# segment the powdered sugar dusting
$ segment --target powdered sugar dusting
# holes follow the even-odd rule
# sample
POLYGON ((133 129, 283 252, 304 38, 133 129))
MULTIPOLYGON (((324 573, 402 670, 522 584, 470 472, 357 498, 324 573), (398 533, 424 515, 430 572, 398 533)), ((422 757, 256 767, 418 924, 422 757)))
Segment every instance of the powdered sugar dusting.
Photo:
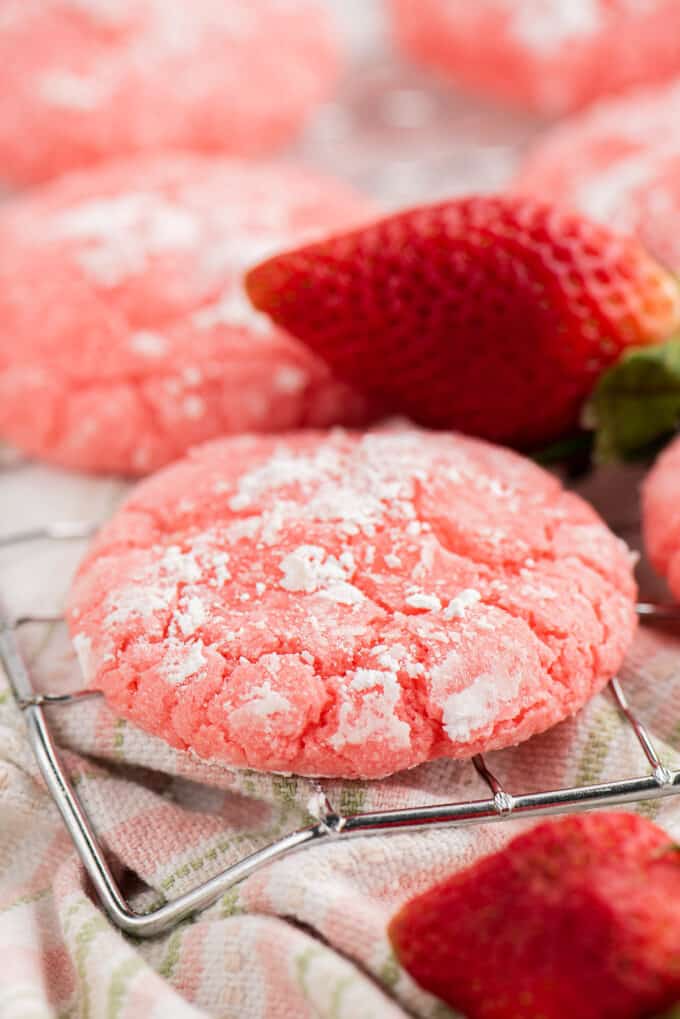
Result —
POLYGON ((534 0, 517 3, 511 0, 511 9, 510 32, 516 39, 533 51, 548 56, 553 54, 567 43, 574 42, 580 37, 593 34, 601 28, 602 14, 599 0, 534 0))
POLYGON ((107 624, 112 625, 128 621, 132 617, 148 618, 168 608, 172 592, 166 589, 149 585, 142 585, 139 578, 133 585, 113 592, 107 600, 110 610, 106 617, 107 624))
POLYGON ((51 105, 68 109, 81 110, 95 110, 108 93, 105 83, 93 76, 84 77, 67 70, 58 71, 54 70, 45 74, 38 80, 37 85, 41 97, 51 105))
POLYGON ((207 619, 207 615, 203 604, 199 598, 194 596, 188 599, 185 610, 177 615, 177 621, 179 628, 184 636, 190 636, 198 629, 204 625, 207 619))
POLYGON ((272 332, 271 324, 265 315, 255 310, 243 291, 242 287, 237 284, 232 288, 219 301, 202 307, 192 315, 192 323, 201 330, 211 329, 217 326, 243 327, 257 336, 269 336, 272 332))
POLYGON ((182 410, 185 416, 190 419, 198 419, 204 415, 206 408, 205 402, 199 395, 191 394, 185 397, 182 402, 182 410))
POLYGON ((52 227, 54 236, 64 240, 86 242, 78 256, 83 268, 93 276, 97 282, 106 286, 117 286, 128 277, 142 273, 153 255, 194 247, 200 236, 200 226, 196 217, 188 209, 153 192, 133 192, 112 197, 87 200, 56 217, 52 227))
POLYGON ((301 391, 308 381, 306 373, 300 369, 292 366, 284 366, 276 371, 274 378, 274 383, 277 389, 285 393, 295 394, 301 391))
POLYGON ((332 468, 332 463, 324 457, 326 462, 322 464, 318 457, 297 456, 281 445, 275 451, 271 458, 240 478, 236 495, 229 502, 231 509, 238 511, 246 508, 260 499, 260 497, 279 488, 293 484, 303 484, 317 480, 323 468, 332 468))
MULTIPOLYGON (((292 485, 300 486, 305 493, 304 512, 319 520, 336 522, 341 531, 348 535, 364 534, 370 537, 375 534, 376 528, 387 516, 413 521, 415 512, 412 500, 414 478, 410 471, 402 471, 394 459, 384 463, 374 436, 369 434, 362 442, 363 456, 352 476, 346 477, 339 450, 332 444, 310 456, 292 456, 285 446, 279 446, 271 458, 240 479, 237 494, 229 501, 232 509, 241 511, 268 494, 292 485)), ((268 509, 266 513, 281 513, 281 506, 299 516, 299 502, 280 500, 278 506, 268 509)), ((342 433, 338 432, 338 438, 342 442, 342 433)))
POLYGON ((168 351, 168 340, 160 334, 149 331, 139 331, 131 335, 129 341, 130 349, 135 353, 150 358, 162 358, 168 351))
POLYGON ((193 551, 183 552, 179 546, 172 545, 167 548, 160 562, 160 568, 174 583, 190 583, 199 581, 202 576, 202 568, 193 551))

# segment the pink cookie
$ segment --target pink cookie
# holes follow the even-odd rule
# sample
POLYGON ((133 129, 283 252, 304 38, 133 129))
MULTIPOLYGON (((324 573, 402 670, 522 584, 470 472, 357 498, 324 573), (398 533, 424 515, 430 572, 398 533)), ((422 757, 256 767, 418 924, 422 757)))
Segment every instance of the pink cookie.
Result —
POLYGON ((127 154, 171 148, 249 155, 272 150, 297 132, 311 110, 330 92, 340 63, 328 14, 319 0, 123 0, 1 0, 0 11, 0 176, 14 185, 33 184, 69 170, 127 154))
POLYGON ((646 548, 653 565, 667 580, 670 588, 676 598, 680 600, 680 438, 669 445, 659 457, 645 481, 643 488, 643 529, 646 548))
POLYGON ((396 39, 416 60, 436 69, 457 84, 514 105, 554 116, 583 106, 602 96, 642 84, 661 81, 680 73, 680 7, 676 0, 484 0, 390 0, 394 16, 396 39))
POLYGON ((531 462, 502 448, 459 436, 408 430, 356 434, 340 432, 295 434, 285 438, 246 436, 211 442, 139 486, 100 534, 78 574, 70 601, 70 626, 88 686, 102 690, 117 711, 174 745, 239 766, 312 775, 375 778, 439 757, 462 757, 520 742, 572 714, 616 672, 635 630, 634 586, 629 554, 588 505, 531 462))
POLYGON ((600 104, 583 114, 572 118, 544 135, 529 154, 515 184, 515 190, 567 204, 593 218, 622 231, 637 234, 653 255, 676 271, 680 269, 680 83, 665 88, 639 93, 625 99, 600 104))
POLYGON ((355 423, 363 419, 363 401, 345 386, 332 380, 326 367, 302 345, 274 327, 251 308, 241 287, 242 270, 266 255, 315 234, 346 227, 367 216, 368 204, 340 185, 299 168, 238 163, 218 158, 166 155, 116 164, 64 178, 36 194, 3 206, 0 215, 0 435, 28 453, 71 468, 142 475, 181 455, 193 444, 233 431, 272 431, 342 422, 355 423))

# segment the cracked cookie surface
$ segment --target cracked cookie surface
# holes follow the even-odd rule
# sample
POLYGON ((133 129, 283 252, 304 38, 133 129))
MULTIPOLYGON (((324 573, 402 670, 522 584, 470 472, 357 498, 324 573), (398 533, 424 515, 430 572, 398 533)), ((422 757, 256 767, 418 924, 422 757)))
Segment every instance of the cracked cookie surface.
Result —
POLYGON ((69 622, 88 685, 102 690, 116 710, 173 745, 240 766, 311 775, 375 778, 439 757, 463 757, 520 742, 573 713, 615 673, 635 630, 634 587, 629 552, 580 498, 563 490, 556 479, 515 453, 472 439, 408 429, 399 431, 235 437, 207 444, 138 486, 96 540, 80 570, 70 599, 69 622))
POLYGON ((167 154, 161 157, 137 159, 68 177, 28 197, 4 204, 0 216, 0 435, 29 454, 74 469, 136 475, 146 474, 183 454, 192 445, 223 434, 360 423, 365 419, 363 399, 333 378, 318 358, 250 307, 241 285, 242 272, 264 255, 368 217, 368 203, 340 184, 297 166, 247 164, 219 158, 167 154))

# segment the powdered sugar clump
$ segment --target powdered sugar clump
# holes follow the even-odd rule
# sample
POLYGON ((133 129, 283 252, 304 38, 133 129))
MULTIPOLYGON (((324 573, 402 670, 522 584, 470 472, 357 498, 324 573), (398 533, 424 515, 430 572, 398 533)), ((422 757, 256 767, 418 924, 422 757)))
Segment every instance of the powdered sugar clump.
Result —
POLYGON ((450 600, 443 613, 444 618, 451 619, 463 616, 467 610, 479 602, 481 597, 478 591, 471 589, 467 589, 460 592, 457 596, 450 600))
POLYGON ((405 604, 410 607, 427 611, 439 611, 441 608, 441 600, 435 595, 431 595, 417 591, 408 595, 405 600, 405 604))
POLYGON ((167 681, 174 685, 181 684, 190 678, 201 672, 206 663, 204 643, 200 639, 187 646, 181 645, 169 649, 161 666, 161 671, 167 681))
POLYGON ((448 737, 454 742, 469 740, 474 732, 493 722, 502 707, 516 702, 521 689, 521 677, 515 673, 508 673, 501 669, 475 676, 468 687, 447 696, 443 706, 443 724, 448 737))
POLYGON ((260 687, 253 688, 251 695, 246 703, 248 709, 256 715, 267 718, 290 710, 292 706, 290 701, 274 689, 270 680, 266 680, 260 687))
POLYGON ((165 337, 157 333, 149 331, 139 331, 131 335, 129 341, 130 349, 136 353, 149 358, 159 358, 164 356, 168 350, 168 343, 165 337))
POLYGON ((337 731, 328 742, 336 751, 354 745, 361 745, 376 737, 390 746, 402 747, 410 745, 410 725, 395 715, 394 710, 399 703, 401 690, 395 672, 370 669, 357 669, 348 689, 348 697, 341 703, 337 731), (358 697, 351 695, 358 692, 358 697))
POLYGON ((284 575, 279 586, 289 591, 319 592, 331 599, 344 604, 352 604, 363 600, 363 596, 359 590, 347 582, 355 570, 354 560, 350 551, 344 551, 338 558, 328 555, 325 550, 317 546, 300 546, 284 558, 281 562, 280 567, 284 575))
POLYGON ((185 610, 177 615, 177 621, 179 628, 184 636, 190 636, 203 626, 207 620, 207 616, 205 608, 201 600, 197 597, 193 596, 188 599, 185 610))

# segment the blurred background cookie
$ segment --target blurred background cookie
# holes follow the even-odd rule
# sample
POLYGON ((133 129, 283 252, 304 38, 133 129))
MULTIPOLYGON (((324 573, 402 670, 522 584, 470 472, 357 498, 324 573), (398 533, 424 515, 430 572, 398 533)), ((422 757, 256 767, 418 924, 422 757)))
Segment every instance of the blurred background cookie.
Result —
POLYGON ((676 598, 680 600, 680 439, 676 439, 659 457, 643 486, 643 523, 646 548, 654 566, 667 581, 676 598))
POLYGON ((296 134, 313 108, 326 98, 337 77, 340 61, 337 42, 325 4, 310 0, 248 0, 248 4, 224 0, 28 0, 2 0, 0 26, 0 176, 13 186, 30 185, 74 168, 133 153, 173 147, 250 156, 277 148, 296 134))
POLYGON ((566 120, 540 137, 530 149, 516 179, 515 189, 524 193, 559 201, 619 230, 636 234, 652 254, 675 271, 680 271, 680 134, 680 83, 675 82, 662 88, 638 92, 620 99, 599 103, 590 110, 566 120))
POLYGON ((221 158, 166 154, 137 159, 71 175, 29 196, 4 204, 0 213, 0 435, 30 455, 79 470, 142 475, 179 456, 193 444, 228 432, 272 430, 364 421, 364 402, 348 386, 334 381, 323 362, 251 308, 241 288, 241 273, 262 255, 289 247, 305 237, 352 224, 369 216, 369 204, 343 185, 296 166, 244 164, 221 158))
POLYGON ((506 103, 553 116, 582 107, 600 97, 646 83, 660 81, 680 73, 680 8, 675 0, 647 0, 641 3, 628 0, 422 0, 390 0, 396 41, 409 56, 443 75, 457 85, 506 103))

